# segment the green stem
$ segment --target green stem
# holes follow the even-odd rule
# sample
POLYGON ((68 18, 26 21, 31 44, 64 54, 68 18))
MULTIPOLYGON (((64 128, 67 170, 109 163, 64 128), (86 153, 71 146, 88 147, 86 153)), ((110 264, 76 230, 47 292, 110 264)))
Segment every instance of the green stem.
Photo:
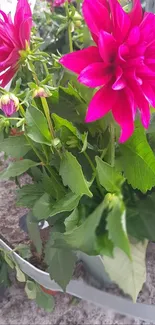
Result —
POLYGON ((104 196, 105 195, 104 190, 101 185, 99 179, 97 172, 96 173, 96 180, 98 187, 99 190, 102 196, 104 196))
POLYGON ((68 34, 69 46, 70 52, 73 52, 73 47, 72 38, 71 27, 71 23, 70 19, 69 12, 68 0, 67 0, 65 4, 66 11, 66 15, 68 20, 68 34))
POLYGON ((44 161, 43 157, 42 157, 38 151, 33 144, 33 143, 27 135, 25 134, 26 139, 29 144, 35 153, 36 155, 43 164, 45 164, 44 161))
POLYGON ((63 192, 66 193, 64 187, 62 185, 57 179, 54 172, 50 166, 49 166, 45 163, 43 158, 40 154, 35 147, 32 142, 26 134, 25 135, 25 136, 27 140, 27 142, 28 142, 35 153, 36 155, 44 166, 45 166, 49 173, 52 177, 52 179, 53 177, 56 183, 57 181, 57 183, 60 187, 63 192))
POLYGON ((11 120, 21 120, 21 118, 18 118, 6 117, 2 115, 0 115, 0 117, 5 118, 11 120))
POLYGON ((78 0, 76 1, 77 3, 77 10, 80 14, 80 2, 82 1, 78 0))
POLYGON ((111 139, 110 148, 110 152, 111 166, 113 167, 115 163, 115 128, 113 123, 111 123, 110 128, 111 139))
POLYGON ((48 154, 46 150, 46 145, 45 147, 42 143, 41 147, 42 146, 43 151, 46 158, 46 162, 48 163, 49 159, 48 158, 48 154))
POLYGON ((22 105, 19 105, 19 110, 23 118, 24 116, 25 118, 25 111, 22 105))
POLYGON ((106 148, 104 149, 103 149, 100 157, 103 161, 103 159, 107 151, 107 148, 106 148))
POLYGON ((90 158, 86 152, 85 151, 83 152, 92 169, 94 173, 95 171, 96 173, 96 169, 90 158))
POLYGON ((62 191, 63 193, 64 191, 64 195, 66 193, 65 188, 63 186, 58 180, 54 171, 55 170, 51 170, 53 169, 49 166, 46 166, 46 168, 51 176, 54 180, 60 187, 62 191))
POLYGON ((83 152, 92 169, 94 174, 93 178, 92 183, 95 178, 96 178, 97 185, 100 192, 102 196, 104 195, 104 191, 101 185, 100 184, 98 175, 95 167, 90 158, 88 154, 84 151, 85 152, 83 152))
POLYGON ((46 75, 47 78, 49 75, 49 73, 47 65, 44 61, 43 64, 43 65, 46 75))
POLYGON ((45 97, 41 97, 41 100, 45 115, 46 116, 49 128, 52 138, 54 138, 54 131, 50 115, 49 108, 47 101, 45 97))

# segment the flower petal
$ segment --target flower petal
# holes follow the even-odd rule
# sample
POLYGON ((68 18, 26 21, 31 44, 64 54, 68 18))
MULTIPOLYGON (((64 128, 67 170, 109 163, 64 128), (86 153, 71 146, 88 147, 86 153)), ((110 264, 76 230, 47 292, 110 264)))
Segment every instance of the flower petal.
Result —
POLYGON ((116 104, 113 106, 112 110, 113 116, 117 123, 120 125, 121 129, 121 135, 119 141, 122 143, 126 141, 132 134, 134 130, 134 113, 135 109, 134 104, 134 100, 132 92, 127 88, 124 89, 116 93, 118 95, 116 104))
POLYGON ((113 91, 108 85, 102 88, 98 91, 96 93, 93 97, 89 105, 86 116, 85 122, 93 122, 101 118, 110 111, 113 105, 115 105, 115 103, 117 99, 117 92, 113 91))
POLYGON ((20 27, 19 31, 19 35, 22 48, 25 49, 26 47, 26 40, 29 44, 30 39, 32 24, 32 20, 30 16, 29 18, 23 21, 20 27))
POLYGON ((145 97, 143 92, 141 86, 140 86, 135 82, 130 80, 130 87, 134 94, 134 97, 135 103, 141 114, 141 119, 142 123, 145 128, 148 128, 150 121, 150 111, 149 104, 145 97))
POLYGON ((96 62, 98 63, 93 63, 89 65, 83 70, 81 72, 78 78, 78 81, 89 87, 93 87, 93 88, 101 86, 107 84, 111 78, 111 74, 109 73, 108 69, 103 62, 96 62))
POLYGON ((135 26, 135 27, 131 29, 127 40, 128 45, 132 46, 137 44, 139 42, 140 38, 140 30, 138 26, 135 26))
POLYGON ((126 36, 129 30, 131 24, 130 19, 128 15, 123 9, 117 0, 109 0, 109 2, 111 10, 113 25, 113 34, 115 38, 119 41, 123 41, 126 36))
POLYGON ((0 11, 0 16, 1 14, 3 18, 6 24, 7 23, 9 22, 8 16, 1 10, 0 11))
POLYGON ((1 108, 3 112, 4 112, 6 116, 10 117, 14 112, 16 112, 15 104, 13 100, 10 100, 8 104, 5 104, 1 105, 1 108))
POLYGON ((91 46, 85 49, 70 53, 65 55, 60 59, 60 63, 68 69, 78 74, 86 67, 90 64, 93 63, 98 62, 102 62, 102 60, 100 56, 98 48, 95 46, 91 46))
POLYGON ((122 68, 118 66, 116 70, 116 81, 113 83, 112 88, 114 90, 119 90, 123 89, 126 85, 126 83, 123 77, 121 76, 123 76, 123 72, 122 68))
POLYGON ((118 56, 119 60, 125 62, 126 60, 127 55, 128 57, 129 51, 129 47, 127 45, 123 44, 121 44, 118 48, 118 56))
POLYGON ((154 40, 155 38, 155 15, 152 13, 147 13, 145 12, 143 19, 140 25, 139 24, 141 41, 146 41, 147 46, 149 43, 150 42, 154 40))
POLYGON ((148 79, 155 78, 155 71, 154 71, 147 66, 148 65, 143 64, 139 64, 137 67, 136 71, 138 75, 139 76, 143 79, 141 80, 146 79, 144 80, 148 79))
POLYGON ((82 8, 83 12, 84 18, 91 32, 98 36, 100 30, 102 29, 106 31, 111 31, 111 26, 110 15, 108 9, 100 2, 102 1, 94 0, 84 0, 82 8))
POLYGON ((15 25, 19 26, 19 22, 20 23, 25 19, 23 18, 27 18, 31 17, 32 19, 32 12, 28 1, 26 0, 18 0, 16 11, 14 18, 14 21, 15 25))
POLYGON ((99 34, 99 44, 98 42, 99 50, 100 54, 103 59, 105 63, 109 63, 113 61, 114 60, 116 56, 117 44, 113 36, 110 34, 102 30, 101 30, 99 34))
POLYGON ((141 0, 133 0, 133 7, 131 11, 129 12, 129 16, 131 21, 131 25, 134 26, 139 25, 142 20, 143 16, 143 12, 142 7, 140 1, 141 0))
POLYGON ((19 54, 17 49, 13 49, 13 50, 7 57, 4 61, 0 62, 0 70, 2 67, 2 71, 3 71, 7 68, 11 66, 12 64, 16 64, 16 62, 17 62, 19 58, 19 54))
POLYGON ((2 74, 0 74, 0 86, 3 87, 4 87, 9 83, 16 73, 16 70, 11 67, 9 69, 2 74))
POLYGON ((155 93, 153 89, 149 83, 144 81, 141 87, 145 97, 150 104, 151 105, 155 108, 155 93))

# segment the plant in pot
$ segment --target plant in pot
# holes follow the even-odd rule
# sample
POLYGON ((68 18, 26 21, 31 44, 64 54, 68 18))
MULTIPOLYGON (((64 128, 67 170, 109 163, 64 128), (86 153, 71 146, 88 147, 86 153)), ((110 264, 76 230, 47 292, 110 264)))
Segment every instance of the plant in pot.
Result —
MULTIPOLYGON (((77 1, 77 6, 65 0, 60 12, 51 11, 49 15, 65 33, 64 43, 71 51, 63 56, 57 51, 52 53, 40 50, 44 42, 37 35, 37 28, 33 27, 31 9, 27 0, 18 0, 14 21, 6 13, 1 12, 0 28, 1 32, 0 40, 3 46, 0 48, 1 62, 0 68, 1 92, 0 106, 1 110, 0 121, 1 133, 0 150, 13 158, 6 169, 1 172, 0 180, 14 179, 19 186, 17 193, 17 205, 28 207, 27 225, 30 241, 30 249, 26 248, 25 243, 13 249, 20 253, 12 255, 12 251, 5 244, 5 239, 1 240, 1 247, 5 261, 12 267, 16 268, 18 280, 26 282, 26 291, 31 299, 37 298, 37 302, 50 310, 53 300, 39 285, 47 286, 39 281, 33 282, 30 278, 37 278, 37 268, 32 267, 33 273, 27 270, 22 262, 23 258, 49 273, 50 276, 64 291, 72 277, 77 260, 83 253, 95 258, 92 260, 96 263, 95 255, 103 267, 97 273, 104 273, 104 268, 111 279, 135 301, 145 281, 145 257, 148 240, 155 240, 154 206, 155 164, 154 150, 155 146, 154 125, 155 76, 154 67, 155 58, 154 51, 154 30, 155 18, 154 14, 144 13, 139 0, 134 0, 131 10, 122 7, 117 0, 92 0, 77 1), (30 176, 29 184, 21 186, 19 177, 26 173, 30 176), (39 223, 46 221, 48 226, 46 230, 40 230, 39 223), (10 92, 5 91, 5 87, 14 76, 10 92)), ((55 32, 59 40, 59 33, 55 32)))

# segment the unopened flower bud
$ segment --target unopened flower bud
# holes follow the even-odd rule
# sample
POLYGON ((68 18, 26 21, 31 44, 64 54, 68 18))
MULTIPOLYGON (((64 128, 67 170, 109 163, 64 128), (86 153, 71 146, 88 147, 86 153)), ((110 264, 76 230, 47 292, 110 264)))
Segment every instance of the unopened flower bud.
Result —
POLYGON ((7 95, 3 95, 0 99, 0 108, 4 113, 7 117, 9 117, 18 110, 19 106, 19 101, 17 97, 13 94, 5 94, 7 95))
POLYGON ((54 138, 56 139, 53 139, 52 143, 53 147, 57 148, 57 149, 61 148, 62 144, 61 146, 61 142, 59 138, 54 138))
POLYGON ((42 87, 40 87, 36 89, 35 90, 33 94, 34 99, 36 97, 48 97, 48 95, 44 88, 42 87))
POLYGON ((76 20, 74 24, 75 24, 75 26, 79 28, 80 27, 82 26, 82 22, 80 20, 76 20))

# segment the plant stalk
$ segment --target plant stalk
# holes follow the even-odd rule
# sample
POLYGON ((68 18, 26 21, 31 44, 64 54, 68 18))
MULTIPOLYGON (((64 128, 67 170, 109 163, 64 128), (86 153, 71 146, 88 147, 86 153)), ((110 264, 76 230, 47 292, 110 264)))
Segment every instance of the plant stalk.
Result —
POLYGON ((41 97, 41 100, 45 115, 46 116, 49 128, 52 138, 54 138, 54 131, 50 115, 49 107, 47 101, 45 97, 41 97))
POLYGON ((70 52, 73 52, 73 45, 72 38, 71 27, 71 23, 70 19, 69 12, 68 0, 67 0, 65 4, 66 11, 66 15, 68 20, 68 33, 69 47, 70 52))
POLYGON ((97 181, 98 188, 102 196, 104 195, 104 191, 101 185, 100 184, 98 175, 95 167, 88 154, 84 151, 85 152, 83 152, 92 169, 93 173, 94 173, 93 180, 96 178, 96 183, 97 181))
POLYGON ((29 137, 25 134, 24 134, 26 138, 27 141, 35 153, 37 157, 38 157, 41 162, 41 163, 45 164, 44 161, 43 157, 42 157, 38 151, 33 144, 33 143, 29 137))
POLYGON ((47 78, 49 75, 49 73, 47 65, 44 61, 43 64, 43 65, 46 75, 47 78))
POLYGON ((115 128, 113 123, 111 123, 110 128, 111 141, 110 144, 110 152, 111 166, 114 167, 115 161, 115 128))

